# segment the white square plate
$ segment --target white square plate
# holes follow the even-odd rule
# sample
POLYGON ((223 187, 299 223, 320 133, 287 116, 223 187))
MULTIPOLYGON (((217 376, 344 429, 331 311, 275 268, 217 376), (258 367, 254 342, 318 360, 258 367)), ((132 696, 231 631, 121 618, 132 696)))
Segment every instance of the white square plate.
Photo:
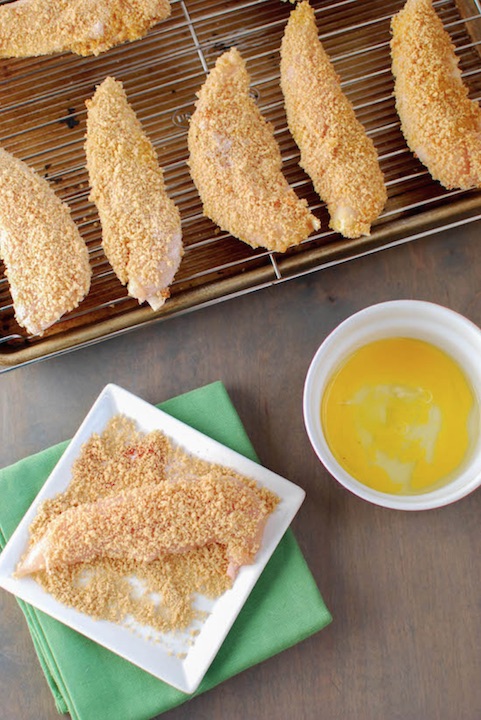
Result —
POLYGON ((191 693, 196 690, 265 566, 303 501, 305 493, 301 488, 177 420, 118 386, 109 383, 103 390, 61 458, 4 549, 0 557, 0 586, 157 677, 186 693, 191 693), (26 548, 30 526, 42 501, 64 491, 70 483, 72 464, 79 454, 82 446, 94 432, 101 433, 110 419, 117 414, 122 414, 136 421, 141 430, 148 432, 158 428, 190 453, 208 461, 232 468, 273 491, 281 500, 267 522, 261 547, 252 565, 242 567, 231 589, 212 602, 200 597, 197 605, 210 613, 206 621, 198 627, 199 633, 192 644, 176 636, 161 636, 161 642, 153 642, 139 625, 136 633, 123 626, 105 621, 98 621, 55 600, 31 576, 15 579, 12 575, 26 548))

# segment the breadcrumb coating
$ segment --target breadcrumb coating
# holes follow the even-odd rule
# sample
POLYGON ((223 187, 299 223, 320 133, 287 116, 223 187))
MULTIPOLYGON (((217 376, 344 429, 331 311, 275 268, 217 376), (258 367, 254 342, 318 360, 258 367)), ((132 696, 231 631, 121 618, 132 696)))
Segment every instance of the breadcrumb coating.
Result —
POLYGON ((68 51, 81 55, 98 55, 121 43, 141 38, 153 25, 169 16, 170 12, 170 0, 18 0, 0 7, 0 57, 28 57, 53 54, 68 51))
MULTIPOLYGON (((193 456, 159 430, 143 434, 132 420, 118 414, 110 420, 101 435, 93 434, 84 445, 72 468, 72 478, 66 491, 43 502, 31 526, 27 551, 17 570, 18 574, 32 572, 36 581, 58 601, 97 618, 125 624, 129 618, 162 632, 186 628, 195 620, 202 622, 206 615, 194 607, 195 592, 214 599, 232 586, 239 562, 251 562, 258 546, 266 517, 274 510, 279 500, 272 492, 230 469, 193 456), (189 550, 189 545, 206 540, 207 544, 189 550)), ((192 629, 189 644, 198 631, 192 629)))
POLYGON ((289 128, 300 150, 300 165, 312 179, 316 192, 327 205, 330 216, 330 227, 346 237, 353 238, 369 234, 371 225, 383 209, 387 198, 386 190, 375 147, 355 115, 352 105, 342 91, 339 79, 318 37, 314 11, 307 2, 301 2, 291 13, 281 44, 281 84, 289 128))
POLYGON ((153 561, 163 554, 179 554, 213 543, 225 545, 228 558, 234 569, 252 562, 258 550, 268 511, 256 493, 245 484, 233 478, 220 477, 214 473, 197 480, 146 484, 97 501, 70 508, 55 518, 48 526, 44 536, 32 548, 17 570, 18 577, 45 569, 50 572, 56 568, 104 557, 118 558, 143 563, 153 561))
POLYGON ((433 7, 431 0, 408 0, 403 8, 392 20, 392 39, 391 43, 392 69, 395 79, 396 106, 401 122, 402 130, 409 148, 428 169, 432 177, 448 189, 481 187, 481 110, 477 103, 468 99, 468 89, 463 83, 452 43, 433 7))
POLYGON ((262 247, 283 253, 289 247, 298 244, 321 226, 318 219, 310 213, 305 200, 301 200, 289 186, 283 174, 280 150, 275 140, 272 127, 263 117, 249 93, 250 80, 245 63, 237 49, 233 48, 221 56, 199 92, 195 110, 190 121, 188 137, 190 171, 204 206, 204 214, 225 230, 253 247, 262 247))
POLYGON ((86 102, 88 110, 85 150, 92 192, 90 198, 97 206, 102 226, 103 246, 106 255, 120 281, 127 286, 129 294, 141 303, 146 301, 157 311, 169 296, 169 287, 179 267, 183 252, 180 214, 173 201, 167 196, 162 170, 159 166, 156 152, 129 103, 121 82, 108 76, 97 89, 92 99, 86 102))
POLYGON ((87 248, 71 217, 69 209, 56 195, 48 183, 25 163, 0 148, 0 254, 3 258, 13 300, 16 319, 31 335, 40 335, 63 315, 77 306, 89 291, 91 274, 87 248))

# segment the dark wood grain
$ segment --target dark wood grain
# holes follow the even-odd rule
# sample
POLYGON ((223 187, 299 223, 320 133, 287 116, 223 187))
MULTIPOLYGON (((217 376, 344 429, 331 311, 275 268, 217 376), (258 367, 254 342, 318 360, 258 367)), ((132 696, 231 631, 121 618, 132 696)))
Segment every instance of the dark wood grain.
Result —
MULTIPOLYGON (((447 508, 414 514, 379 509, 354 497, 338 485, 316 460, 304 430, 301 401, 303 381, 312 355, 327 333, 348 315, 372 303, 395 298, 419 298, 447 305, 481 325, 481 228, 479 224, 393 249, 111 340, 97 346, 9 373, 1 379, 2 466, 72 435, 101 388, 111 380, 155 403, 219 378, 224 382, 264 465, 306 488, 307 499, 293 526, 308 563, 334 617, 334 623, 319 634, 164 716, 172 720, 204 719, 259 720, 363 719, 378 720, 478 720, 481 716, 481 645, 479 638, 481 579, 479 544, 480 491, 447 508)), ((53 720, 58 715, 34 653, 21 612, 12 598, 0 592, 0 715, 3 720, 53 720)))

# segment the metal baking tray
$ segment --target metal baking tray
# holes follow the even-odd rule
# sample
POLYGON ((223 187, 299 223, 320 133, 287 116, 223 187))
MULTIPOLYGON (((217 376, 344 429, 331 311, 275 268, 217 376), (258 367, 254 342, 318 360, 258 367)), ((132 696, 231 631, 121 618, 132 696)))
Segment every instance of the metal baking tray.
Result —
MULTIPOLYGON (((347 241, 329 229, 327 212, 298 163, 298 151, 288 131, 279 84, 279 50, 283 29, 293 5, 277 0, 172 0, 172 16, 139 41, 118 47, 99 57, 82 58, 69 54, 41 58, 0 60, 0 145, 28 163, 52 183, 60 197, 67 202, 88 246, 93 275, 90 293, 78 308, 64 317, 40 338, 29 336, 15 320, 8 284, 0 263, 0 372, 106 339, 123 332, 388 247, 481 218, 481 192, 447 191, 431 179, 425 168, 410 153, 401 134, 394 103, 389 48, 391 15, 402 7, 404 0, 313 0, 320 35, 360 119, 377 147, 389 194, 388 202, 370 237, 347 241), (252 93, 265 117, 273 123, 282 154, 286 178, 321 219, 321 231, 282 255, 253 249, 222 231, 202 215, 201 203, 187 169, 187 128, 196 93, 218 56, 235 44, 244 56, 252 79, 252 93), (88 199, 89 190, 83 149, 86 117, 85 101, 108 74, 123 81, 130 101, 156 147, 169 193, 181 211, 185 254, 166 304, 158 313, 136 303, 117 280, 101 249, 101 230, 95 206, 88 199)), ((481 99, 481 7, 478 0, 437 0, 434 4, 456 46, 463 74, 473 98, 481 99)))

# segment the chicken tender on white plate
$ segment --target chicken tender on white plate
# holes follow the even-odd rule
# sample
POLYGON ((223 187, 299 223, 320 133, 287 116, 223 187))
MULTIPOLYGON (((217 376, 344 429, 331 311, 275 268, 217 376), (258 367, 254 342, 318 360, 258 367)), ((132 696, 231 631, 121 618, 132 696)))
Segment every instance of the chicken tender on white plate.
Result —
POLYGON ((0 6, 0 57, 28 57, 53 54, 68 51, 81 55, 98 55, 121 43, 141 38, 153 25, 170 15, 170 0, 18 0, 0 6))
POLYGON ((169 287, 180 264, 183 252, 180 215, 173 201, 167 196, 162 170, 159 166, 156 152, 129 103, 121 83, 109 76, 97 89, 92 99, 86 102, 88 110, 86 144, 87 165, 92 189, 90 199, 97 205, 102 227, 102 241, 105 254, 122 284, 127 285, 128 293, 141 303, 147 301, 154 310, 158 310, 169 296, 169 287))
POLYGON ((237 479, 210 474, 193 481, 165 482, 145 485, 93 502, 73 506, 53 519, 41 539, 31 547, 17 569, 18 577, 45 569, 49 572, 62 567, 103 557, 128 559, 140 562, 151 562, 163 554, 178 554, 213 543, 224 544, 229 562, 228 574, 234 578, 240 566, 252 563, 259 548, 269 510, 256 492, 237 479))
POLYGON ((392 20, 392 39, 391 43, 392 69, 395 79, 396 108, 400 117, 402 130, 409 148, 428 169, 432 177, 448 189, 455 188, 467 189, 481 186, 481 110, 477 103, 469 99, 467 87, 463 83, 452 43, 433 7, 431 0, 408 0, 403 8, 392 20))
POLYGON ((314 11, 307 2, 302 2, 292 12, 286 27, 281 46, 281 82, 289 128, 300 150, 300 165, 312 179, 316 192, 327 205, 330 216, 330 227, 346 237, 353 238, 369 234, 372 222, 380 215, 387 198, 386 190, 375 147, 355 115, 352 105, 341 89, 340 81, 318 37, 314 11))
POLYGON ((220 57, 198 94, 198 101, 190 122, 188 137, 190 171, 202 201, 205 215, 226 231, 255 248, 262 247, 275 251, 282 252, 306 239, 311 232, 321 226, 318 219, 310 213, 306 201, 299 199, 282 174, 282 163, 280 151, 274 136, 272 126, 266 122, 249 93, 250 80, 245 63, 237 49, 233 48, 220 57))
POLYGON ((46 180, 37 174, 25 163, 0 148, 0 254, 4 261, 13 300, 16 319, 31 335, 40 335, 65 313, 75 308, 89 291, 91 274, 87 248, 71 217, 69 209, 56 195, 46 180))

